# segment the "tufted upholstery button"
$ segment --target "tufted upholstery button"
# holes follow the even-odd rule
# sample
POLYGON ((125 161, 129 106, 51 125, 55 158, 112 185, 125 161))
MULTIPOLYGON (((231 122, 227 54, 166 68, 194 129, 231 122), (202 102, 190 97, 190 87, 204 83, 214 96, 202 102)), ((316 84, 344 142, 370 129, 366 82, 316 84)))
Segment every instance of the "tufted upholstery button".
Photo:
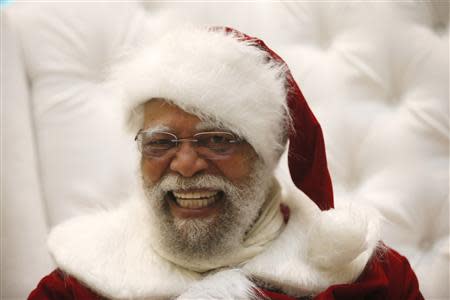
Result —
POLYGON ((448 21, 447 23, 443 22, 436 22, 433 26, 433 30, 440 36, 444 35, 447 31, 448 33, 448 21))
POLYGON ((400 91, 391 91, 390 96, 385 99, 385 103, 391 106, 398 106, 402 104, 403 103, 403 99, 401 93, 400 95, 400 91))
POLYGON ((432 246, 432 242, 430 240, 426 239, 422 240, 419 244, 419 247, 424 251, 425 251, 431 248, 432 246))
POLYGON ((353 168, 352 170, 348 172, 346 178, 345 182, 345 186, 348 192, 350 192, 350 193, 356 190, 361 186, 362 182, 361 174, 355 169, 353 168))
POLYGON ((433 29, 438 35, 443 35, 446 31, 448 34, 449 18, 449 9, 450 9, 448 1, 432 1, 430 4, 431 8, 431 12, 433 16, 431 24, 433 29))

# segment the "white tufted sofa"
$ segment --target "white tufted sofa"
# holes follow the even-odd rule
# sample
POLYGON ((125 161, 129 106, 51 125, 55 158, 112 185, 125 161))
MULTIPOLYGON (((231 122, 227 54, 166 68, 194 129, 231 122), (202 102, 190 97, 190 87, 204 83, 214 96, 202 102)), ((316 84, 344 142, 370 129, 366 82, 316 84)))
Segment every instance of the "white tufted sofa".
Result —
MULTIPOLYGON (((110 111, 112 96, 98 84, 104 79, 106 66, 124 46, 133 44, 144 23, 155 37, 169 28, 186 21, 203 24, 228 25, 262 38, 287 61, 324 129, 330 168, 333 177, 337 206, 350 202, 366 203, 377 208, 385 218, 383 237, 385 242, 407 256, 416 272, 426 299, 449 299, 449 95, 449 7, 447 1, 405 2, 384 2, 273 3, 263 1, 255 3, 166 3, 161 2, 93 3, 14 3, 2 9, 2 67, 1 84, 2 116, 1 265, 1 299, 24 299, 42 276, 54 268, 45 246, 46 235, 51 227, 72 216, 114 206, 127 197, 135 183, 137 154, 131 137, 124 134, 119 118, 110 111)), ((279 171, 280 176, 288 177, 284 164, 279 171)))

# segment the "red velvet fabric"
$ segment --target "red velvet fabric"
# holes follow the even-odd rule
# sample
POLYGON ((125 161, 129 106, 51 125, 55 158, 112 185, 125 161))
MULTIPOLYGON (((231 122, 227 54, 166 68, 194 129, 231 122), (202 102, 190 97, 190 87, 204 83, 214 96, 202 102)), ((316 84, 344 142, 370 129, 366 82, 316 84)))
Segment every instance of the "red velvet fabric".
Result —
POLYGON ((78 282, 74 277, 67 275, 61 271, 57 269, 42 279, 39 283, 35 290, 32 291, 28 298, 28 299, 41 300, 47 299, 62 300, 105 300, 105 298, 100 297, 90 290, 78 282))
MULTIPOLYGON (((330 287, 313 298, 315 300, 342 300, 346 299, 359 300, 367 299, 374 300, 417 300, 424 299, 420 291, 417 279, 407 259, 392 249, 388 249, 385 253, 378 254, 377 258, 373 259, 368 265, 363 273, 355 283, 330 286, 330 287)), ((267 292, 266 294, 270 299, 277 300, 291 300, 296 299, 282 294, 267 292)))
MULTIPOLYGON (((420 292, 417 279, 406 258, 391 249, 386 252, 378 255, 376 259, 373 259, 361 276, 355 283, 330 286, 329 288, 311 299, 320 300, 342 300, 347 299, 360 300, 364 299, 377 300, 417 300, 424 299, 420 292)), ((77 281, 74 277, 64 275, 60 270, 56 270, 42 279, 35 290, 29 295, 28 300, 106 300, 106 298, 100 297, 77 281)), ((293 300, 294 298, 287 295, 262 289, 261 292, 270 299, 275 300, 293 300)))

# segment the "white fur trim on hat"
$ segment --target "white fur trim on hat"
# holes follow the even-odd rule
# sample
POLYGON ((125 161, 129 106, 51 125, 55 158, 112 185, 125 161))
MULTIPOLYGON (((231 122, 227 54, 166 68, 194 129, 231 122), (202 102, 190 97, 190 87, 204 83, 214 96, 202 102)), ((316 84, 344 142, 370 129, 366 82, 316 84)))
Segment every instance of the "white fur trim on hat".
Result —
POLYGON ((157 41, 146 42, 113 68, 108 82, 125 104, 129 128, 137 131, 143 124, 143 113, 142 104, 153 98, 163 98, 200 118, 209 120, 232 131, 249 142, 269 167, 275 166, 284 147, 288 114, 284 73, 286 69, 285 65, 269 61, 268 54, 253 45, 251 41, 240 41, 231 33, 227 33, 223 30, 212 30, 196 28, 174 30, 157 41))

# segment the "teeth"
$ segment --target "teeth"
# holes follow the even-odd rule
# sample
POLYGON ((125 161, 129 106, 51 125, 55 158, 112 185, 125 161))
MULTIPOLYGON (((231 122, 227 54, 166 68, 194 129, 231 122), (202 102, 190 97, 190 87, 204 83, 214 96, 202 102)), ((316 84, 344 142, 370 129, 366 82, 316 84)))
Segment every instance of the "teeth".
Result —
POLYGON ((183 199, 196 199, 209 198, 214 196, 219 193, 217 192, 219 191, 207 191, 187 192, 176 192, 174 191, 173 193, 176 198, 183 199))
POLYGON ((173 192, 174 195, 179 206, 185 208, 191 208, 193 209, 206 207, 214 203, 217 199, 216 195, 220 192, 216 191, 214 192, 208 191, 204 191, 202 192, 173 192))

